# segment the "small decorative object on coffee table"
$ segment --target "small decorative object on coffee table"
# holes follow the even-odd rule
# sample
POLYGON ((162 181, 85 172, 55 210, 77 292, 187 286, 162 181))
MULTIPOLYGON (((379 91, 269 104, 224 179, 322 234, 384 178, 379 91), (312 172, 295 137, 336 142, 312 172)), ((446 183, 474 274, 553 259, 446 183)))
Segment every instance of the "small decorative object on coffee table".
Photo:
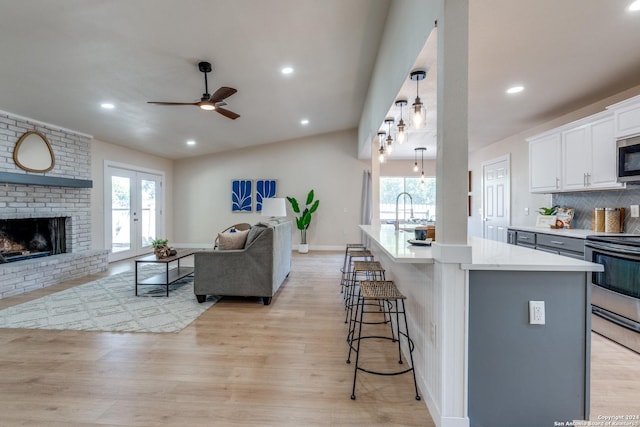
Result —
POLYGON ((152 245, 154 249, 154 252, 157 258, 160 259, 170 256, 171 250, 168 245, 168 239, 159 239, 157 238, 152 241, 152 245))

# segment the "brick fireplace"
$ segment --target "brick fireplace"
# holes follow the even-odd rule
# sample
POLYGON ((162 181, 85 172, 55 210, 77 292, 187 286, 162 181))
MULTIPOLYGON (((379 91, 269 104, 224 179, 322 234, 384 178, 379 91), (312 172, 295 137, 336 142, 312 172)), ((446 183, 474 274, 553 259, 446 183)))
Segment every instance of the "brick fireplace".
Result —
MULTIPOLYGON (((107 250, 92 249, 91 234, 91 188, 85 184, 91 180, 90 136, 0 111, 0 201, 0 225, 4 224, 5 236, 18 231, 13 225, 35 222, 43 230, 52 222, 64 223, 64 243, 57 242, 58 249, 53 247, 54 243, 40 231, 33 232, 27 237, 13 236, 11 244, 7 242, 0 227, 0 245, 13 245, 13 252, 26 252, 31 249, 18 246, 34 246, 37 252, 48 252, 51 256, 23 259, 8 263, 0 263, 0 298, 18 294, 45 287, 64 281, 103 271, 107 268, 107 250), (55 156, 55 167, 47 173, 30 173, 18 168, 13 159, 13 149, 20 136, 29 130, 37 130, 47 137, 55 156)), ((54 239, 60 239, 60 231, 54 239)))

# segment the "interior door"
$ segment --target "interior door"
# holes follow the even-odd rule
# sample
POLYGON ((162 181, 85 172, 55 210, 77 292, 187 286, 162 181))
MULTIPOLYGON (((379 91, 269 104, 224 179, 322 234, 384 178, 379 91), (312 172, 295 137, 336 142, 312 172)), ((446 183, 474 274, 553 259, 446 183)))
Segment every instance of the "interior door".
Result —
POLYGON ((163 237, 164 222, 162 215, 162 202, 163 198, 162 175, 110 165, 104 168, 106 172, 105 181, 105 238, 106 245, 110 250, 109 261, 115 261, 132 257, 151 252, 151 242, 157 237, 163 237))
POLYGON ((483 163, 483 234, 484 238, 506 242, 508 241, 507 231, 510 221, 510 160, 509 156, 505 156, 483 163))

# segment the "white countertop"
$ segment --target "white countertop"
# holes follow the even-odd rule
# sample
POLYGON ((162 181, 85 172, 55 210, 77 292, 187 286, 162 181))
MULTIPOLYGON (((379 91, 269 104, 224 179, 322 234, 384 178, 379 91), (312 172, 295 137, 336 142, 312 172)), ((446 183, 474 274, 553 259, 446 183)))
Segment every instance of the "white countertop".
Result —
MULTIPOLYGON (((536 271, 603 271, 602 265, 554 254, 496 241, 474 237, 470 237, 468 243, 472 249, 472 263, 461 265, 464 270, 503 270, 536 271)), ((410 245, 407 241, 414 238, 413 233, 404 231, 395 231, 393 225, 360 225, 361 229, 394 261, 400 263, 434 263, 432 247, 410 245)))

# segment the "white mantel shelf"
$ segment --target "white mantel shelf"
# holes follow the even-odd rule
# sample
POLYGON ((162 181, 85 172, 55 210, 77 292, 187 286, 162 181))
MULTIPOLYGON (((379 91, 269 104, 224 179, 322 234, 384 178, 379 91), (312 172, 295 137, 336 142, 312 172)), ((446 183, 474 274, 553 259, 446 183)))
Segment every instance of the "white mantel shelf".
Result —
MULTIPOLYGON (((468 243, 472 249, 472 263, 460 265, 465 270, 501 270, 524 271, 583 271, 588 272, 603 271, 602 265, 509 244, 470 236, 468 243)), ((432 247, 411 245, 408 240, 414 238, 413 233, 401 230, 396 231, 392 225, 360 225, 361 229, 396 263, 434 263, 432 247)))

